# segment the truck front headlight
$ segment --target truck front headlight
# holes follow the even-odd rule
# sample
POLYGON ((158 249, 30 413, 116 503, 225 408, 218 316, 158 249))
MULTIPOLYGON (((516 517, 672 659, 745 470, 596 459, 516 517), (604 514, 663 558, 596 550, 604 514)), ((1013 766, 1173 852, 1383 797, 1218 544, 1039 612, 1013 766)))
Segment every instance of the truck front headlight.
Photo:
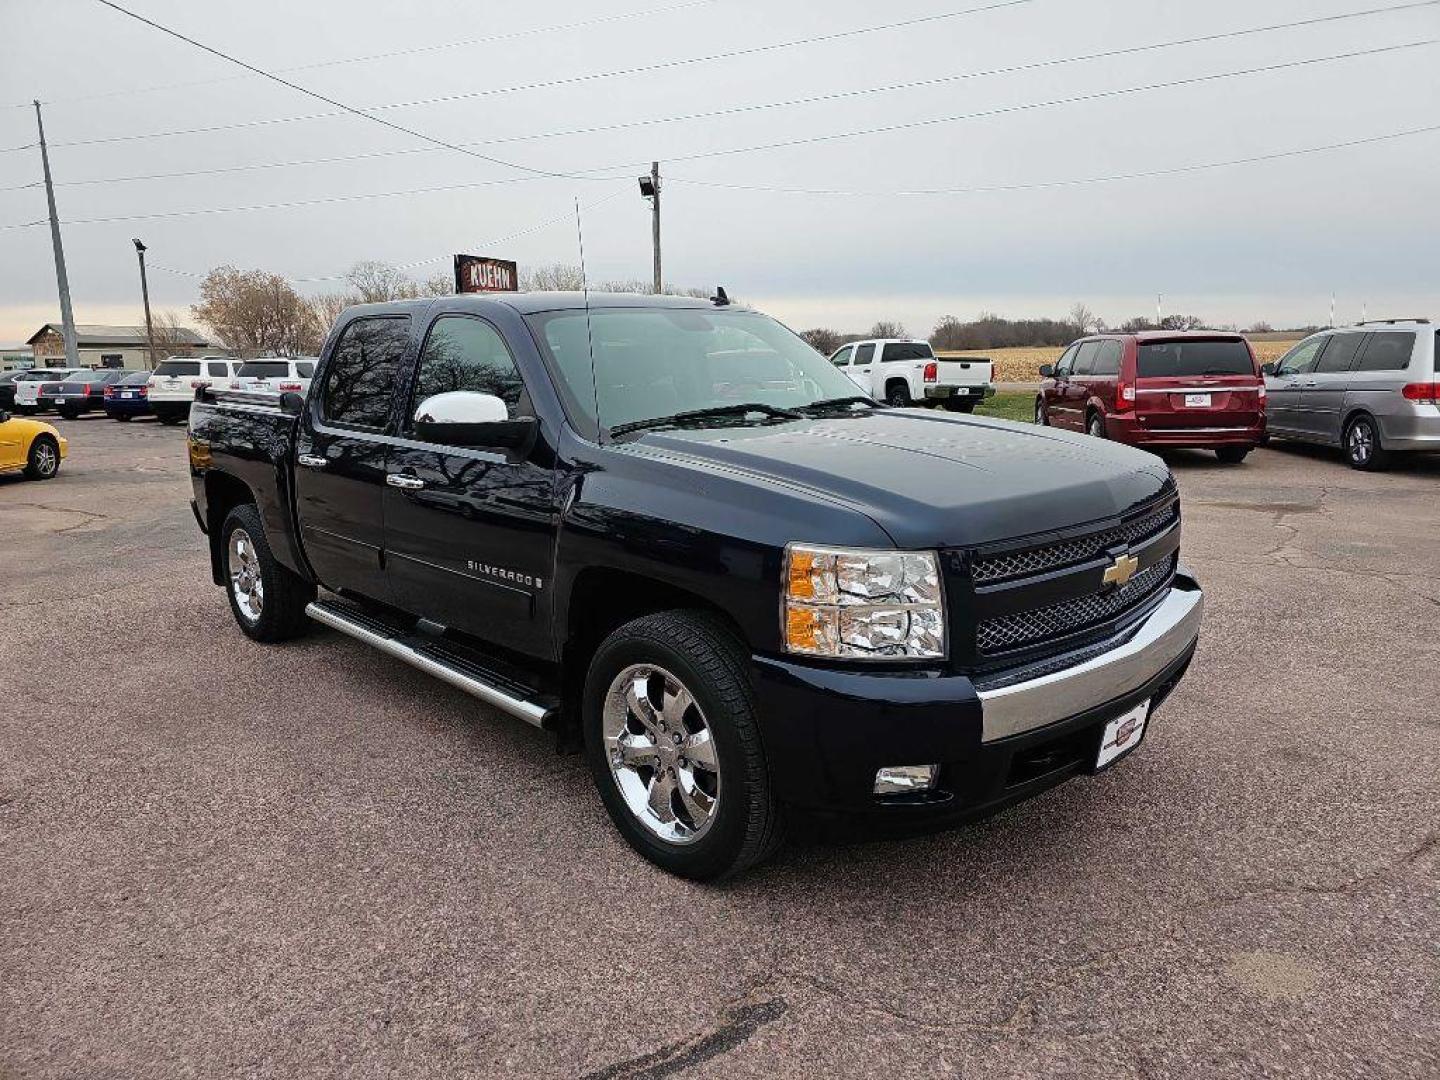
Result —
POLYGON ((842 549, 792 543, 786 549, 783 639, 788 652, 845 659, 940 658, 946 656, 946 634, 937 553, 842 549))

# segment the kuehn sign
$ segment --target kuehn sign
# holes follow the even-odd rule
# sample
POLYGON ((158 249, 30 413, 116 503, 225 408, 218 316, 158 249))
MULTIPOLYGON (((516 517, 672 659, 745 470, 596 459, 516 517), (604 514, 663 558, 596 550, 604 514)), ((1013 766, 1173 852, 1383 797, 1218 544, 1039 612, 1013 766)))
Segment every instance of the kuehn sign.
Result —
POLYGON ((456 292, 463 293, 518 291, 518 275, 516 263, 512 261, 469 255, 457 254, 454 258, 456 292))

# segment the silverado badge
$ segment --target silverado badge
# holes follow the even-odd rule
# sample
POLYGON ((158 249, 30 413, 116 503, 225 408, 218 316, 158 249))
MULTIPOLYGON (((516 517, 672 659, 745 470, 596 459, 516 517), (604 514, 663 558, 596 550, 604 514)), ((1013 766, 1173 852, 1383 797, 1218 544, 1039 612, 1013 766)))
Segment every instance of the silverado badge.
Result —
POLYGON ((1116 557, 1110 566, 1105 569, 1103 575, 1103 584, 1112 584, 1118 587, 1126 584, 1134 574, 1139 566, 1139 559, 1126 553, 1116 557))

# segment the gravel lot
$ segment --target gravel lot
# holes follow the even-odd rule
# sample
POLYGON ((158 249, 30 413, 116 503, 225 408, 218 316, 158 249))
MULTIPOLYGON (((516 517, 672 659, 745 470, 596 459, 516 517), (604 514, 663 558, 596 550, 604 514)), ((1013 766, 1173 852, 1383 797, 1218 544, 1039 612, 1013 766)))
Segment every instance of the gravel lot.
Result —
POLYGON ((1185 496, 1187 557, 1209 593, 1206 629, 1195 665, 1135 757, 1098 779, 1077 781, 979 826, 907 842, 790 846, 771 865, 719 889, 669 879, 631 854, 612 829, 578 758, 557 757, 548 738, 331 631, 274 649, 244 639, 214 586, 189 508, 183 430, 87 418, 65 423, 72 456, 54 483, 0 483, 0 1077, 416 1076, 779 1076, 1434 1077, 1440 1074, 1440 498, 1440 459, 1373 476, 1352 472, 1327 452, 1263 450, 1235 469, 1193 452, 1171 458, 1185 496))

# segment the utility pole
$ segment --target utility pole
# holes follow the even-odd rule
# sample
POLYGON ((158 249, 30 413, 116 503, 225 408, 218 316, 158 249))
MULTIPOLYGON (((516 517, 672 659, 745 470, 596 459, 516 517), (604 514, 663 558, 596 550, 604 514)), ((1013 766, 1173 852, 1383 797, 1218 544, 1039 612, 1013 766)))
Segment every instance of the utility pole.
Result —
POLYGON ((62 334, 67 367, 74 368, 80 367, 75 329, 58 215, 55 199, 41 112, 41 102, 34 100, 47 199, 62 322, 62 334))
POLYGON ((145 262, 146 245, 138 238, 132 241, 134 245, 138 256, 147 336, 149 363, 150 368, 154 370, 157 364, 151 312, 148 294, 148 285, 145 262))
POLYGON ((661 252, 660 197, 661 185, 658 162, 653 162, 650 173, 639 178, 640 191, 643 197, 649 199, 652 205, 653 275, 653 293, 657 295, 663 292, 661 252))
POLYGON ((1156 327, 1161 329, 1163 320, 1162 317, 1162 298, 1160 294, 1157 294, 1156 303, 1156 327))

